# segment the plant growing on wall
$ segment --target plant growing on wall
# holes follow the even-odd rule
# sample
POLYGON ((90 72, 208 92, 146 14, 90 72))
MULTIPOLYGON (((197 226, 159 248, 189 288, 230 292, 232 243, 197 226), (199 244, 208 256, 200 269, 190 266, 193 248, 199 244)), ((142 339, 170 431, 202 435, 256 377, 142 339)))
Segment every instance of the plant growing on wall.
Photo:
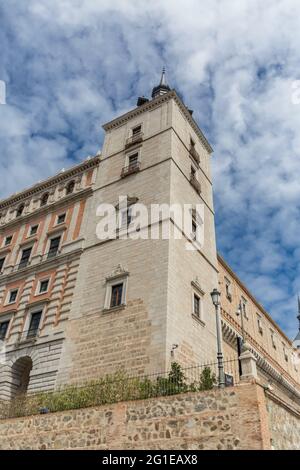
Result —
POLYGON ((206 366, 202 371, 200 377, 198 390, 203 391, 212 389, 216 384, 217 383, 216 376, 209 367, 206 366))

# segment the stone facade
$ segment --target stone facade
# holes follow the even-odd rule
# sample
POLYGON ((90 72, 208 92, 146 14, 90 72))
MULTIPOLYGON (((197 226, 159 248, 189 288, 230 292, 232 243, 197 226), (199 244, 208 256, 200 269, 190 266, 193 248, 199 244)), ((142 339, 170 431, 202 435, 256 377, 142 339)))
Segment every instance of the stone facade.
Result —
MULTIPOLYGON (((56 388, 66 384, 91 380, 123 368, 130 374, 146 374, 167 370, 174 360, 185 366, 216 361, 216 319, 210 293, 218 284, 221 290, 224 354, 227 359, 238 357, 237 341, 242 335, 240 320, 236 316, 236 309, 242 297, 247 305, 244 314, 244 334, 256 357, 262 383, 284 377, 283 393, 299 394, 299 369, 292 359, 294 351, 288 339, 217 253, 216 245, 210 159, 212 149, 188 110, 175 91, 169 91, 104 125, 105 135, 102 154, 89 159, 73 168, 0 202, 0 257, 3 261, 0 278, 0 323, 10 322, 4 336, 5 360, 0 360, 0 398, 10 398, 21 386, 31 392, 56 388), (120 214, 119 196, 127 196, 130 201, 141 203, 149 209, 152 204, 189 204, 203 207, 204 227, 204 243, 194 251, 186 250, 191 241, 184 232, 181 239, 133 239, 102 240, 96 235, 100 219, 96 212, 101 203, 112 204, 120 214), (112 285, 122 283, 122 302, 112 308, 109 301, 112 285), (40 324, 33 337, 29 334, 32 314, 41 311, 40 324), (50 241, 60 236, 59 251, 49 259, 50 241), (32 248, 29 263, 20 267, 25 248, 32 248), (47 292, 41 294, 40 289, 42 280, 48 280, 47 292), (195 315, 194 296, 199 299, 199 313, 195 315), (20 380, 29 369, 28 384, 20 380), (9 302, 12 291, 17 291, 16 298, 9 302), (130 169, 129 161, 134 155, 135 163, 130 169), (258 322, 258 314, 261 318, 262 332, 258 322), (61 214, 65 219, 59 223, 61 214)), ((158 222, 147 221, 140 231, 149 234, 153 228, 160 228, 167 221, 172 231, 177 224, 174 216, 161 214, 158 222)))
MULTIPOLYGON (((271 448, 268 420, 263 389, 255 384, 246 384, 241 386, 218 390, 180 395, 133 402, 125 402, 107 406, 63 412, 46 415, 0 421, 0 449, 119 449, 158 449, 166 450, 170 449, 195 450, 207 449, 228 450, 259 450, 271 448)), ((292 441, 300 443, 298 433, 292 441)))
POLYGON ((300 415, 299 410, 297 410, 293 407, 287 406, 285 402, 272 394, 267 394, 267 406, 272 448, 276 450, 300 450, 300 444, 299 439, 300 433, 300 415))
POLYGON ((4 347, 0 351, 0 398, 10 398, 25 387, 30 392, 55 389, 65 336, 65 328, 70 315, 73 296, 84 243, 82 220, 85 207, 92 192, 92 186, 98 164, 98 156, 43 182, 4 201, 0 201, 0 257, 1 261, 0 284, 0 313, 1 337, 4 347), (59 241, 54 254, 51 247, 52 239, 59 241), (28 383, 22 383, 25 373, 30 375, 28 383), (22 259, 27 250, 31 251, 28 259, 22 259), (33 315, 38 315, 38 321, 32 322, 33 315), (11 297, 13 291, 15 296, 11 297))

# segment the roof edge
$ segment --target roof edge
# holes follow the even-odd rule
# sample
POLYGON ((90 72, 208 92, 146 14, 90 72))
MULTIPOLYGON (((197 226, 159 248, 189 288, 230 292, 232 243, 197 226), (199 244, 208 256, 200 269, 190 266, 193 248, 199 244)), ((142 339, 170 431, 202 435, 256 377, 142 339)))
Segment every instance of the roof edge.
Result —
POLYGON ((100 161, 100 157, 98 155, 85 160, 78 164, 73 166, 62 172, 56 173, 55 175, 48 178, 30 187, 13 194, 7 198, 0 200, 0 210, 6 208, 15 203, 21 200, 37 193, 44 189, 46 189, 52 185, 64 180, 73 175, 75 175, 83 171, 88 168, 96 166, 100 161))
POLYGON ((223 266, 230 274, 245 292, 247 295, 255 304, 266 316, 271 323, 286 340, 292 346, 293 341, 289 338, 287 336, 271 316, 259 302, 248 289, 245 285, 240 279, 237 275, 227 263, 222 256, 218 253, 217 252, 217 256, 218 260, 223 266))
POLYGON ((116 128, 122 125, 130 119, 141 114, 158 106, 162 103, 169 101, 170 99, 174 99, 203 144, 207 151, 211 154, 213 150, 207 139, 202 131, 177 93, 175 89, 172 89, 171 91, 165 94, 151 100, 147 102, 142 105, 135 108, 103 125, 102 128, 106 131, 116 128))

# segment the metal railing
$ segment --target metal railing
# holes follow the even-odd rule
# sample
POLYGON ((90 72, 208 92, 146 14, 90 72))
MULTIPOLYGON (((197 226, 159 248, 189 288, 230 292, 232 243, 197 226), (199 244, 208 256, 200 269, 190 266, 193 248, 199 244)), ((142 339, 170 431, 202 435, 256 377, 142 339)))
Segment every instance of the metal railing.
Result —
POLYGON ((18 335, 16 343, 20 343, 30 341, 34 342, 35 341, 36 341, 39 336, 40 332, 40 328, 30 328, 32 329, 25 330, 21 332, 18 333, 18 335))
POLYGON ((141 132, 138 133, 133 135, 126 139, 125 147, 127 148, 137 143, 139 143, 143 141, 143 133, 141 132))
MULTIPOLYGON (((216 362, 181 368, 178 363, 173 363, 171 369, 166 372, 160 372, 142 376, 127 376, 124 370, 83 385, 68 386, 59 390, 17 396, 2 407, 0 401, 0 419, 38 414, 74 409, 92 407, 124 401, 138 400, 179 394, 183 393, 210 390, 218 388, 218 364, 216 362)), ((238 359, 223 360, 226 377, 225 385, 234 386, 239 383, 238 359)))
POLYGON ((127 166, 122 169, 121 177, 124 177, 134 173, 137 173, 140 169, 140 162, 135 162, 137 163, 131 164, 127 166))

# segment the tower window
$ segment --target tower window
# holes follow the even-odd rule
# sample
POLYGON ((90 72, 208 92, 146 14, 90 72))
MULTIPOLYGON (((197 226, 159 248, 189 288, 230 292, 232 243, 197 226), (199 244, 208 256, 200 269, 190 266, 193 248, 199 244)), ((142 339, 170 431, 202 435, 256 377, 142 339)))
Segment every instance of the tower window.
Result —
POLYGON ((136 166, 138 162, 138 153, 135 154, 130 156, 129 157, 129 166, 130 168, 136 166))
POLYGON ((139 125, 135 127, 132 129, 132 134, 133 136, 137 135, 141 133, 141 125, 139 125))
POLYGON ((200 317, 200 297, 198 295, 194 294, 194 307, 193 312, 199 319, 200 317))
POLYGON ((122 304, 123 287, 123 283, 122 283, 112 286, 111 301, 110 306, 111 308, 119 306, 122 304))

